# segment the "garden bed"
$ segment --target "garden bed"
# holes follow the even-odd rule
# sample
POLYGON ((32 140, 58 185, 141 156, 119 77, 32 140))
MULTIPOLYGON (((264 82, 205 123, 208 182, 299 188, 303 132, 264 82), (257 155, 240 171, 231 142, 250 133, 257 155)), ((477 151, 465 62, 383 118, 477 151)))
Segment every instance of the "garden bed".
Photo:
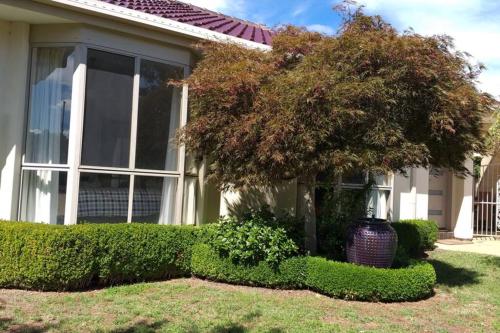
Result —
POLYGON ((406 301, 424 298, 432 294, 436 278, 434 270, 428 263, 415 261, 409 267, 396 269, 378 269, 331 261, 322 258, 297 256, 283 260, 276 268, 262 260, 256 265, 235 264, 231 259, 222 257, 211 246, 202 243, 207 239, 203 228, 150 225, 141 224, 54 226, 27 223, 1 222, 0 227, 0 287, 39 290, 79 290, 97 286, 104 286, 146 281, 162 280, 175 277, 192 275, 229 283, 288 289, 311 289, 326 295, 339 298, 373 301, 406 301))
POLYGON ((287 289, 310 289, 325 295, 344 299, 368 301, 382 301, 387 302, 419 300, 432 295, 436 277, 434 269, 430 264, 422 261, 412 261, 408 267, 393 269, 382 269, 332 261, 319 257, 297 257, 289 259, 283 261, 278 268, 274 269, 264 262, 254 266, 235 265, 230 259, 220 257, 216 251, 206 244, 198 244, 194 246, 192 257, 192 272, 196 276, 216 281, 235 284, 287 289))

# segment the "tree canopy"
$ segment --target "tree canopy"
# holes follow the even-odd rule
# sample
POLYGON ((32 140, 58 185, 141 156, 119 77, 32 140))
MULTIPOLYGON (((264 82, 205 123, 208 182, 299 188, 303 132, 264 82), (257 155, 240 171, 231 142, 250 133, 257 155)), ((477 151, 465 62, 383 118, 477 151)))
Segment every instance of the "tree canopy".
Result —
POLYGON ((466 54, 455 50, 452 39, 446 36, 422 36, 411 31, 400 33, 378 16, 366 16, 359 9, 347 18, 336 36, 328 36, 291 26, 283 27, 274 38, 272 51, 262 52, 231 44, 205 42, 200 45, 202 56, 192 74, 186 81, 190 90, 190 119, 180 136, 187 149, 210 161, 209 175, 221 188, 268 184, 276 180, 315 175, 321 172, 341 173, 353 170, 368 170, 378 172, 401 171, 408 167, 425 166, 447 167, 459 172, 465 172, 463 162, 474 152, 482 152, 485 148, 481 124, 483 113, 492 111, 493 99, 477 89, 475 83, 483 68, 472 64, 466 54))

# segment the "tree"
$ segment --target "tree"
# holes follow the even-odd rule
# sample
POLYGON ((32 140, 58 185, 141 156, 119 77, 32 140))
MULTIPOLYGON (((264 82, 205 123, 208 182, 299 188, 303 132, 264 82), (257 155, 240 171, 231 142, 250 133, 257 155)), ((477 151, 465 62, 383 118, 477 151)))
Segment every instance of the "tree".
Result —
POLYGON ((423 37, 411 31, 400 34, 390 25, 377 16, 365 16, 360 9, 346 16, 343 27, 336 36, 327 36, 291 26, 285 27, 273 38, 273 50, 266 53, 229 44, 206 42, 201 44, 202 56, 192 74, 186 81, 190 88, 191 119, 180 135, 187 148, 210 162, 209 179, 217 183, 221 189, 270 184, 278 180, 299 178, 302 202, 298 202, 298 214, 305 217, 309 248, 315 248, 315 227, 314 196, 315 180, 318 173, 340 174, 358 169, 378 172, 401 171, 409 167, 430 166, 451 168, 460 174, 466 172, 463 161, 474 152, 481 152, 484 148, 481 126, 481 116, 492 107, 493 99, 476 88, 475 83, 483 67, 471 65, 466 54, 454 50, 452 39, 446 36, 423 37))

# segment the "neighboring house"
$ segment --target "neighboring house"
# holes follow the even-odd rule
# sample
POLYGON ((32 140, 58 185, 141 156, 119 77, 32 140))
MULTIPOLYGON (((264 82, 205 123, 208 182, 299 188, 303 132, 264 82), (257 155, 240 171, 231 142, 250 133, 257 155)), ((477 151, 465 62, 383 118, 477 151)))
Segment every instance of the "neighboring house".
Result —
MULTIPOLYGON (((75 224, 81 221, 100 222, 146 221, 167 224, 200 224, 241 208, 266 203, 277 209, 295 210, 297 199, 296 180, 280 184, 271 189, 221 194, 204 181, 205 167, 196 168, 181 148, 174 143, 175 131, 186 123, 188 116, 188 90, 164 85, 166 81, 189 76, 195 57, 192 44, 202 39, 232 42, 265 51, 271 49, 272 31, 262 26, 172 0, 0 0, 0 185, 0 219, 25 220, 56 224, 75 224)), ((372 210, 377 216, 396 220, 406 218, 431 218, 460 238, 472 238, 473 177, 460 179, 445 171, 415 169, 409 170, 407 178, 401 175, 378 177, 370 199, 372 210)), ((352 188, 361 187, 365 177, 344 180, 342 186, 352 188)), ((472 169, 472 161, 466 164, 472 169)))

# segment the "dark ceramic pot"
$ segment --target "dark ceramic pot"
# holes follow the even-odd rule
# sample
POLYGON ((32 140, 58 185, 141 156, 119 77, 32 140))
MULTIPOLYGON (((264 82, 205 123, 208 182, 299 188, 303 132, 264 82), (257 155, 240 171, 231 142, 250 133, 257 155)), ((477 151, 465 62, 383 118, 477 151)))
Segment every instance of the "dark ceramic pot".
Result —
POLYGON ((398 240, 397 235, 395 231, 385 219, 365 218, 357 221, 349 227, 347 235, 347 244, 346 249, 348 262, 353 263, 381 268, 386 268, 391 267, 396 252, 398 240))

